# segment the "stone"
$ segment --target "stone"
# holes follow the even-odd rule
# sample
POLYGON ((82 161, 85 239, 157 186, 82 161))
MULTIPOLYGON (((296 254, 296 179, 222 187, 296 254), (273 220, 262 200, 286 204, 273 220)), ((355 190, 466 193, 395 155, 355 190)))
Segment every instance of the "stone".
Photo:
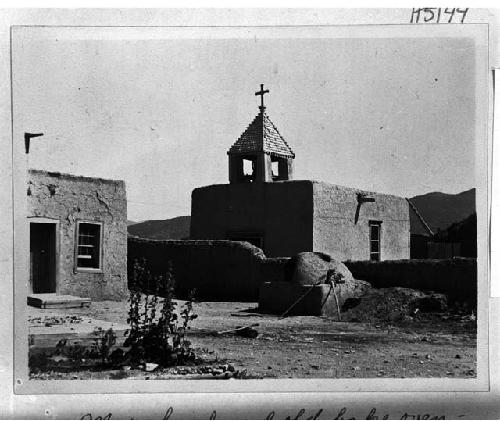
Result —
POLYGON ((157 369, 159 365, 155 363, 146 363, 145 366, 145 371, 150 372, 151 372, 157 369))
POLYGON ((246 327, 243 329, 239 329, 235 331, 236 335, 241 336, 247 338, 253 338, 251 339, 257 338, 258 334, 258 332, 257 330, 250 327, 246 327))

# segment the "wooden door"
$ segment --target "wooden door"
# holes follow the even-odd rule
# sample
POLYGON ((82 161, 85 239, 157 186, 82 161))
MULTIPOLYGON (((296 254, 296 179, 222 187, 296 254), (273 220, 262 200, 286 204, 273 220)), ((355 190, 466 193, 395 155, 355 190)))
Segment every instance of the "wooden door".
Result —
POLYGON ((56 293, 56 288, 55 275, 56 249, 55 245, 56 237, 55 232, 56 228, 56 224, 48 223, 30 223, 30 279, 31 289, 33 293, 56 293))

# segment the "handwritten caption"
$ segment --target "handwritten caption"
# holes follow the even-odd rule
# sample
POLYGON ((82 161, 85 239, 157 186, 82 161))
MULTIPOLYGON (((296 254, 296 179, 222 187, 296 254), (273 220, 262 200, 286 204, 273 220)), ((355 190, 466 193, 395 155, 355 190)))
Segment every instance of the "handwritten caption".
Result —
POLYGON ((466 16, 468 12, 469 8, 413 8, 411 16, 410 23, 437 23, 435 24, 444 23, 464 23, 466 16))
MULTIPOLYGON (((323 409, 320 409, 312 411, 306 411, 306 409, 301 409, 295 414, 286 416, 284 419, 289 420, 315 420, 320 419, 321 414, 325 416, 325 419, 342 420, 353 420, 357 419, 376 420, 398 419, 403 420, 444 420, 446 419, 444 415, 434 415, 426 413, 410 413, 406 412, 395 417, 391 417, 388 413, 377 414, 377 408, 372 408, 367 414, 360 418, 357 418, 351 415, 346 407, 344 407, 337 412, 334 416, 328 416, 323 409)), ((92 413, 87 413, 81 417, 80 420, 111 420, 113 416, 111 412, 103 416, 99 416, 93 417, 92 413)), ((263 419, 268 420, 277 419, 281 419, 280 414, 274 411, 270 411, 263 419)), ((163 415, 161 419, 166 420, 170 419, 174 413, 174 409, 170 406, 163 415)), ((207 414, 209 420, 213 420, 217 419, 217 413, 214 409, 211 413, 207 414)))

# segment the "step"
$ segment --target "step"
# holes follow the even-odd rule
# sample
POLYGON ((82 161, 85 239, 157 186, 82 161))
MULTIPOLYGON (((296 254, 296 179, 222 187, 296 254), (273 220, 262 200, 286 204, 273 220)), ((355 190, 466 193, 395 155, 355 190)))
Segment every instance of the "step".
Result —
POLYGON ((91 302, 90 298, 85 298, 68 295, 62 295, 51 293, 46 293, 44 294, 30 294, 27 299, 28 305, 35 307, 44 309, 55 308, 55 309, 62 308, 72 308, 89 307, 91 302))

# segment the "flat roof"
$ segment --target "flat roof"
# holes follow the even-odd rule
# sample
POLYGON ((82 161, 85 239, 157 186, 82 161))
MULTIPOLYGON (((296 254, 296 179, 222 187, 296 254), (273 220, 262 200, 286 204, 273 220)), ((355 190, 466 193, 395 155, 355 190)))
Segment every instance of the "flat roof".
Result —
POLYGON ((77 175, 65 173, 43 170, 34 169, 30 169, 27 171, 31 174, 37 174, 44 175, 50 177, 59 178, 72 179, 76 181, 83 181, 90 182, 99 181, 99 182, 112 184, 121 183, 125 184, 124 180, 108 179, 101 178, 97 177, 93 177, 77 175))

